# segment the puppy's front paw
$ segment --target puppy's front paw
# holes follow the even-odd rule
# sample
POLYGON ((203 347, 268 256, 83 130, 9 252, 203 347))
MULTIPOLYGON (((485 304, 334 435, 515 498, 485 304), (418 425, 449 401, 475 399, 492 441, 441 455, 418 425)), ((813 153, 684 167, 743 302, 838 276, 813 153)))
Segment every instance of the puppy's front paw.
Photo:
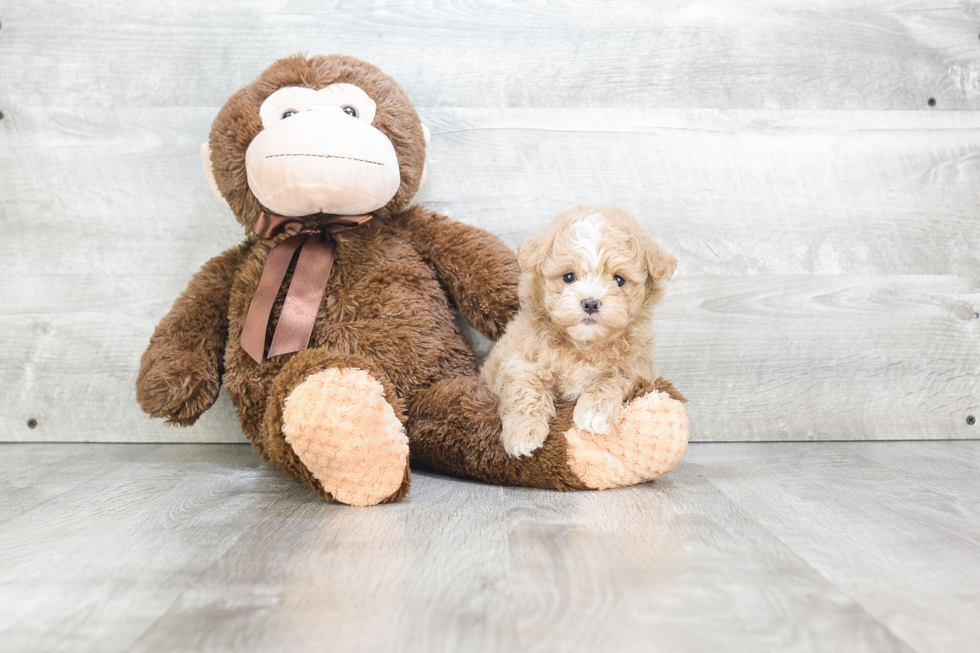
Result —
POLYGON ((544 444, 550 429, 548 420, 532 417, 525 417, 509 416, 504 418, 501 439, 504 448, 509 457, 516 458, 531 455, 544 444))
POLYGON ((574 423, 580 429, 600 435, 605 435, 612 431, 622 415, 623 408, 621 402, 607 399, 601 399, 587 393, 579 397, 573 412, 574 423))

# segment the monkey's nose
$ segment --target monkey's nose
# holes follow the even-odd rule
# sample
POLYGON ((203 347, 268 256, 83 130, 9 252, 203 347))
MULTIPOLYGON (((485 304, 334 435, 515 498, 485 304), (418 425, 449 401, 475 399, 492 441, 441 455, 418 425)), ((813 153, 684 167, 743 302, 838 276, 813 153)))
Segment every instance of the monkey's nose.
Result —
POLYGON ((599 301, 594 298, 590 298, 582 301, 582 306, 587 314, 591 315, 599 311, 599 301))

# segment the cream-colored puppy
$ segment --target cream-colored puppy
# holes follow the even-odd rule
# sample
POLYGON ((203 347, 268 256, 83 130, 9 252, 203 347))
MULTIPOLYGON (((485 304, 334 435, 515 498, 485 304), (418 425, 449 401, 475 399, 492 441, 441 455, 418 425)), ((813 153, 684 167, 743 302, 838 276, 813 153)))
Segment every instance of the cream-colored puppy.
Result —
POLYGON ((630 215, 620 209, 580 207, 559 216, 548 231, 522 245, 517 253, 521 271, 519 286, 521 309, 491 352, 481 374, 491 390, 499 396, 503 446, 511 457, 528 456, 543 445, 555 414, 555 398, 576 402, 573 415, 577 427, 602 435, 613 430, 620 419, 626 394, 640 380, 654 381, 652 309, 662 296, 662 283, 671 277, 677 264, 630 215))

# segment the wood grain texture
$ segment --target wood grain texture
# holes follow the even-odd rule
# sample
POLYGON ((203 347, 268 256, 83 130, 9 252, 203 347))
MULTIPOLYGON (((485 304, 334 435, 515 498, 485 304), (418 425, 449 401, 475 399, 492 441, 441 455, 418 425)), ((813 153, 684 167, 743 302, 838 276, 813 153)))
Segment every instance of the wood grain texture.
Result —
POLYGON ((980 18, 975 2, 939 3, 923 0, 821 0, 806 2, 779 0, 738 3, 715 0, 679 3, 659 0, 476 2, 438 0, 431 2, 380 2, 304 0, 271 5, 261 0, 197 2, 191 0, 126 2, 121 0, 52 1, 32 0, 4 7, 0 103, 33 106, 216 106, 275 59, 296 52, 344 52, 376 63, 404 84, 419 106, 526 107, 558 106, 795 109, 926 109, 929 96, 940 109, 980 109, 980 61, 977 35, 980 18))
POLYGON ((975 445, 957 447, 947 443, 918 447, 903 443, 826 443, 806 445, 779 443, 762 449, 746 445, 705 446, 694 450, 693 461, 724 495, 738 502, 762 526, 917 651, 969 650, 980 636, 974 601, 980 598, 980 569, 974 568, 980 557, 980 497, 977 470, 979 448, 975 445), (752 474, 724 473, 729 470, 751 466, 752 474), (969 468, 969 475, 947 471, 951 468, 969 468))
POLYGON ((948 7, 917 1, 677 3, 615 0, 608 2, 292 2, 272 8, 265 2, 74 2, 34 0, 4 7, 0 20, 0 224, 6 233, 0 244, 0 387, 0 441, 235 442, 242 437, 226 396, 191 430, 168 429, 138 413, 133 387, 138 359, 154 326, 200 264, 241 239, 240 228, 212 198, 201 175, 198 148, 223 100, 277 57, 297 51, 350 53, 380 65, 402 83, 432 131, 428 183, 417 198, 427 206, 499 234, 513 247, 576 203, 619 205, 635 213, 681 262, 658 319, 660 369, 689 396, 694 440, 963 438, 980 437, 980 425, 967 426, 966 416, 980 417, 980 300, 980 10, 972 2, 948 7))
POLYGON ((246 445, 116 445, 0 444, 0 491, 14 509, 0 524, 0 638, 6 651, 34 652, 342 650, 373 651, 707 651, 850 651, 946 653, 973 652, 980 631, 974 614, 980 609, 979 442, 694 444, 682 464, 658 482, 619 490, 568 494, 492 486, 419 473, 407 502, 362 510, 328 503, 259 462, 246 445), (18 491, 27 459, 42 469, 57 469, 73 457, 84 463, 69 491, 56 473, 30 479, 34 492, 51 497, 42 503, 18 491))
MULTIPOLYGON (((433 131, 429 182, 417 198, 428 206, 498 233, 513 246, 543 228, 555 214, 576 203, 615 204, 633 211, 681 262, 658 319, 660 369, 690 396, 694 440, 954 438, 977 437, 964 418, 980 414, 980 319, 980 232, 978 228, 980 120, 975 113, 734 111, 541 109, 422 109, 433 131)), ((0 440, 240 441, 241 434, 225 398, 193 429, 168 429, 141 416, 132 397, 137 362, 153 327, 199 265, 242 237, 236 222, 212 199, 199 172, 198 141, 205 137, 214 109, 84 110, 44 109, 12 111, 0 124, 6 146, 0 149, 0 208, 13 236, 0 243, 6 273, 0 280, 0 344, 8 354, 0 363, 0 380, 11 398, 0 406, 0 440)))

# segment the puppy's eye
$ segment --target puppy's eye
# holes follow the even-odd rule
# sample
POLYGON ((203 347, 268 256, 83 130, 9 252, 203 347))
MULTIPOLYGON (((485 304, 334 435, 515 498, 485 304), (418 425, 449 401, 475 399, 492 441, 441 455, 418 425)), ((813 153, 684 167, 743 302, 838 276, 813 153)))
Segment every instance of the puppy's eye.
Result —
POLYGON ((348 105, 342 107, 343 112, 350 116, 354 117, 358 117, 358 113, 355 107, 348 105))
POLYGON ((614 275, 613 279, 617 284, 619 287, 623 287, 625 285, 626 281, 624 278, 618 275, 614 275))
POLYGON ((577 278, 575 273, 570 272, 563 275, 563 279, 566 284, 570 284, 575 282, 577 278))
POLYGON ((295 115, 297 114, 297 111, 291 109, 286 111, 282 114, 282 115, 281 119, 285 119, 295 115))

